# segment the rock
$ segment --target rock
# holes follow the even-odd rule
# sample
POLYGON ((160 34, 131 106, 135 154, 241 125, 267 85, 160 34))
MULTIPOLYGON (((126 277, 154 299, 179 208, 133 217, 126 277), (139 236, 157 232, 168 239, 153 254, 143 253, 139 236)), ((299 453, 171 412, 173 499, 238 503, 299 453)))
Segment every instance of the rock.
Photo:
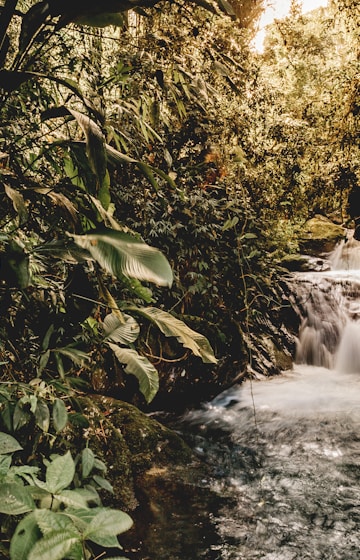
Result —
POLYGON ((310 272, 308 271, 320 272, 330 270, 330 263, 325 259, 318 257, 313 257, 309 255, 295 254, 289 254, 284 257, 281 261, 281 265, 290 272, 310 272))
POLYGON ((321 256, 330 253, 342 239, 346 238, 346 229, 334 223, 324 216, 317 215, 306 222, 299 236, 299 243, 300 251, 303 253, 314 256, 321 256))
MULTIPOLYGON (((166 468, 171 470, 185 464, 189 469, 194 457, 192 451, 176 432, 167 428, 132 405, 112 398, 98 395, 91 395, 91 397, 83 397, 78 399, 82 409, 91 424, 86 430, 86 436, 89 440, 89 446, 94 452, 109 468, 107 476, 114 489, 114 496, 106 495, 107 504, 129 511, 134 510, 139 503, 139 489, 141 495, 141 479, 148 470, 166 468)), ((74 438, 77 448, 84 447, 83 434, 75 434, 74 438)))
MULTIPOLYGON (((199 460, 177 432, 166 427, 150 416, 145 414, 132 405, 112 398, 92 394, 91 397, 79 397, 78 402, 91 424, 84 432, 89 441, 89 446, 94 452, 108 467, 106 478, 114 487, 114 494, 105 491, 102 497, 104 505, 129 512, 134 522, 133 529, 121 535, 120 541, 125 551, 130 553, 132 558, 141 558, 132 555, 135 551, 143 557, 156 559, 156 547, 166 547, 173 552, 177 550, 181 556, 184 536, 181 531, 181 515, 185 518, 194 520, 194 529, 200 541, 210 537, 210 532, 213 531, 212 539, 216 538, 215 529, 211 524, 207 513, 215 508, 208 504, 216 498, 208 485, 209 470, 204 463, 199 460)), ((83 434, 77 430, 72 439, 72 443, 78 448, 84 447, 83 434)))

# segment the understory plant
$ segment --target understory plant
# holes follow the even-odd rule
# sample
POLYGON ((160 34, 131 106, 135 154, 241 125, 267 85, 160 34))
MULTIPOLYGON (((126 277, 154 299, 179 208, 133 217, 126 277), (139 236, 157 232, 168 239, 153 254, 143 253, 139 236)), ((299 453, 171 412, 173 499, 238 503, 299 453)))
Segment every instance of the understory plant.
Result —
MULTIPOLYGON (((69 451, 63 455, 55 454, 44 460, 45 469, 36 466, 12 464, 13 456, 23 449, 15 437, 0 431, 0 508, 2 533, 6 533, 16 525, 10 541, 9 556, 11 560, 60 560, 65 558, 75 560, 85 560, 96 557, 96 551, 110 549, 121 549, 117 536, 132 527, 132 520, 128 514, 119 510, 103 507, 98 493, 94 485, 80 483, 76 471, 76 464, 69 451), (45 471, 43 478, 40 471, 45 471)), ((80 455, 81 462, 78 463, 80 478, 84 481, 89 480, 96 471, 96 467, 106 469, 105 465, 97 459, 89 448, 84 448, 80 455)))
MULTIPOLYGON (((4 542, 1 552, 12 559, 89 559, 105 548, 119 548, 117 536, 130 528, 132 521, 126 513, 102 506, 97 489, 111 490, 104 476, 106 468, 87 447, 77 454, 65 449, 62 433, 70 421, 83 427, 87 417, 76 412, 76 392, 94 390, 94 371, 99 364, 105 372, 103 356, 111 353, 126 374, 135 376, 144 401, 151 402, 159 387, 157 370, 152 362, 137 349, 137 342, 141 331, 151 321, 166 336, 173 337, 205 362, 216 364, 216 359, 207 339, 158 306, 149 284, 170 289, 173 281, 172 267, 159 247, 151 247, 123 221, 116 219, 114 172, 123 173, 130 167, 156 192, 160 181, 175 189, 173 179, 162 170, 138 157, 124 153, 117 131, 106 123, 106 108, 101 107, 101 98, 91 82, 91 67, 98 62, 87 58, 88 43, 73 23, 95 27, 110 23, 125 25, 124 11, 137 3, 108 2, 100 8, 93 3, 45 2, 5 0, 0 10, 0 201, 0 312, 4 319, 0 328, 0 424, 0 511, 4 542)), ((144 1, 137 4, 146 7, 155 3, 144 1)))

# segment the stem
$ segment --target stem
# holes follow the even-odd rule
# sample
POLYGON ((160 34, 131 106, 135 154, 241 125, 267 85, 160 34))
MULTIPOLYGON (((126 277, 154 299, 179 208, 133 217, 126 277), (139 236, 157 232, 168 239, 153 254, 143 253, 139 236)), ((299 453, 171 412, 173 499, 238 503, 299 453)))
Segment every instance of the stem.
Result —
POLYGON ((3 47, 6 35, 7 30, 11 20, 15 12, 16 7, 18 0, 6 0, 0 15, 0 53, 3 47))

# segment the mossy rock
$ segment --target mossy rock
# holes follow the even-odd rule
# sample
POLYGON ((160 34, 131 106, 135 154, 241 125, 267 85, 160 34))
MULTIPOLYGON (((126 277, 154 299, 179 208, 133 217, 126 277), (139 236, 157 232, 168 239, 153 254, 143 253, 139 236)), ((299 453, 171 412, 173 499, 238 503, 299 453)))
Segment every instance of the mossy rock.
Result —
POLYGON ((283 257, 280 264, 285 269, 290 272, 303 272, 314 271, 318 272, 320 271, 329 270, 330 266, 328 262, 324 259, 319 257, 315 257, 307 255, 297 254, 290 254, 283 257))
POLYGON ((326 254, 334 250, 334 249, 339 242, 346 237, 346 230, 342 226, 335 224, 327 218, 320 215, 318 215, 306 222, 299 236, 299 245, 301 252, 315 256, 326 254))
MULTIPOLYGON (((141 484, 142 476, 151 469, 173 469, 182 465, 189 465, 194 458, 192 452, 179 435, 148 416, 131 404, 108 397, 97 395, 77 399, 84 414, 88 418, 90 426, 84 431, 89 441, 89 446, 93 451, 108 467, 107 478, 114 487, 114 496, 106 494, 105 499, 108 505, 129 511, 133 510, 139 505, 139 497, 142 493, 141 484)), ((73 443, 84 448, 84 442, 80 440, 73 443)), ((80 438, 78 433, 75 437, 80 438)))
MULTIPOLYGON (((89 446, 98 458, 102 460, 108 467, 106 478, 114 487, 114 495, 104 491, 102 498, 104 505, 128 511, 134 522, 132 529, 122 535, 120 540, 125 552, 132 555, 135 550, 152 560, 156 559, 159 548, 178 551, 180 558, 184 543, 184 536, 180 529, 182 520, 175 522, 179 515, 194 520, 193 534, 188 538, 192 544, 198 537, 200 542, 211 535, 212 543, 216 537, 214 528, 208 515, 209 510, 213 511, 215 506, 209 505, 214 499, 219 500, 214 492, 204 486, 204 478, 209 476, 208 467, 197 459, 190 448, 178 434, 142 412, 132 405, 112 398, 98 395, 93 395, 86 397, 79 397, 78 403, 89 423, 83 431, 73 434, 71 446, 84 447, 84 436, 88 439, 89 446)), ((187 531, 190 524, 186 521, 187 531)))

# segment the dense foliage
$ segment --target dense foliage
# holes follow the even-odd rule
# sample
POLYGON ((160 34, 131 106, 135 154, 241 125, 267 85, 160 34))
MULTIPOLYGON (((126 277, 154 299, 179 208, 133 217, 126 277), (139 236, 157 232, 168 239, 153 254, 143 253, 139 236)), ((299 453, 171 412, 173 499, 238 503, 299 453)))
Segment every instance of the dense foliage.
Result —
MULTIPOLYGON (((0 331, 1 390, 0 435, 15 446, 0 456, 3 490, 18 496, 22 485, 28 509, 1 510, 3 514, 27 515, 18 527, 12 547, 18 547, 20 529, 30 530, 34 558, 45 539, 61 526, 69 538, 60 541, 59 559, 72 550, 79 558, 91 556, 91 541, 106 547, 131 522, 118 511, 110 535, 95 530, 98 519, 107 520, 108 513, 97 500, 97 510, 88 514, 89 495, 80 504, 62 500, 62 514, 56 515, 52 506, 59 493, 74 492, 82 483, 73 474, 86 458, 86 479, 99 464, 90 450, 80 450, 75 463, 64 445, 66 429, 88 427, 75 397, 78 391, 107 392, 144 406, 155 397, 167 364, 186 370, 190 354, 209 368, 228 355, 241 371, 251 357, 253 329, 266 328, 269 316, 276 316, 280 326, 282 305, 277 288, 278 265, 284 254, 297 251, 295 231, 317 211, 345 221, 347 192, 359 182, 359 137, 358 11, 354 2, 335 1, 331 8, 302 16, 296 1, 289 17, 270 28, 263 56, 248 47, 262 2, 172 2, 107 0, 99 7, 97 2, 42 2, 5 0, 0 13, 0 201, 0 305, 2 320, 0 331), (45 488, 51 475, 66 460, 74 477, 58 481, 59 489, 45 488), (45 522, 38 488, 51 493, 52 516, 45 522)), ((14 523, 7 518, 2 529, 10 533, 14 523)), ((96 479, 107 489, 105 478, 96 479)))

